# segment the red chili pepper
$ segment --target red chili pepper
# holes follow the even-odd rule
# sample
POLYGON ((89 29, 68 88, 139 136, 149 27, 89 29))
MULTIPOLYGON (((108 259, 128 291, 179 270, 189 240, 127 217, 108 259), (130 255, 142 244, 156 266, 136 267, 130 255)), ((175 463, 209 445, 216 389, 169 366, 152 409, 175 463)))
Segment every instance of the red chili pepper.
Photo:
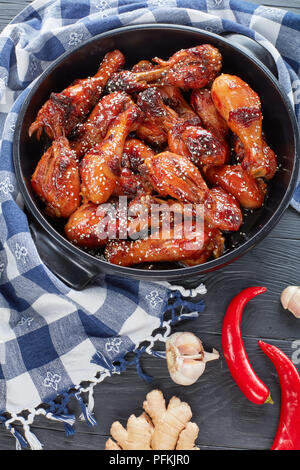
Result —
POLYGON ((222 346, 224 355, 231 374, 237 384, 246 397, 251 401, 256 404, 273 403, 269 390, 263 382, 258 377, 255 373, 251 365, 243 343, 240 326, 243 310, 248 301, 267 290, 265 287, 249 287, 238 294, 230 303, 225 314, 222 330, 222 346))
POLYGON ((300 376, 296 368, 290 359, 278 348, 259 340, 259 345, 266 355, 270 358, 274 365, 278 374, 281 388, 281 409, 277 432, 272 446, 271 450, 300 450, 300 376))

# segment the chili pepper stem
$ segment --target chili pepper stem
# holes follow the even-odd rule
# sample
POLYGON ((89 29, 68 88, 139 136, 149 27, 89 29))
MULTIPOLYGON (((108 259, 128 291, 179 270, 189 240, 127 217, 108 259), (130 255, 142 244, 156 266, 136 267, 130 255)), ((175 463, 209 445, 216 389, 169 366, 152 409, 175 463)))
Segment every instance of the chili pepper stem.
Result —
POLYGON ((272 399, 270 393, 265 402, 266 405, 268 403, 272 405, 274 404, 274 401, 272 399))

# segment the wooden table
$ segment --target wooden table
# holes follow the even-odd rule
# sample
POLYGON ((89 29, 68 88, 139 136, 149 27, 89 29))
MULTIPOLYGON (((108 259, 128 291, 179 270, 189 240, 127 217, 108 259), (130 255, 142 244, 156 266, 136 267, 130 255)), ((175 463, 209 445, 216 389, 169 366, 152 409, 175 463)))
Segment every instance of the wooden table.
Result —
MULTIPOLYGON (((231 298, 242 289, 252 285, 266 285, 268 292, 258 297, 248 305, 242 324, 244 342, 251 361, 256 372, 269 387, 275 404, 260 406, 252 404, 245 399, 231 378, 224 359, 208 364, 206 372, 195 385, 187 387, 178 387, 170 380, 165 361, 145 355, 142 359, 142 365, 146 373, 154 377, 153 383, 147 384, 138 376, 133 366, 120 376, 115 376, 104 381, 95 391, 95 416, 99 424, 91 429, 85 422, 76 422, 76 435, 66 438, 62 425, 42 418, 35 419, 32 429, 44 445, 44 449, 92 450, 103 449, 112 422, 117 419, 125 423, 130 414, 141 412, 141 406, 146 393, 154 388, 159 387, 168 399, 175 394, 190 403, 193 411, 193 420, 199 425, 200 431, 197 444, 203 449, 269 449, 276 431, 280 409, 280 389, 276 372, 268 358, 263 354, 257 344, 257 339, 260 338, 280 347, 294 362, 300 370, 300 321, 282 309, 279 299, 281 291, 288 285, 300 285, 300 215, 290 207, 277 226, 269 236, 249 253, 226 268, 210 274, 203 278, 209 293, 205 296, 206 308, 197 321, 183 324, 176 330, 193 330, 207 345, 213 346, 221 352, 221 326, 224 312, 231 298)), ((1 30, 30 0, 0 1, 0 26, 1 30)), ((300 13, 300 0, 267 0, 255 2, 270 6, 281 7, 300 13)), ((15 442, 11 435, 1 428, 0 433, 0 450, 14 449, 15 442)), ((78 405, 71 403, 72 411, 79 415, 78 405)))

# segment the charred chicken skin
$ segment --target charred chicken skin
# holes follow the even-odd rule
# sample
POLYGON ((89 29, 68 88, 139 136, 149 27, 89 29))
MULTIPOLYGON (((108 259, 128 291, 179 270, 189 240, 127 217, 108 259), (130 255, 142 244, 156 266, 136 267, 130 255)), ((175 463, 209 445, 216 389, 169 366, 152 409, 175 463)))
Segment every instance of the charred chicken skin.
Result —
POLYGON ((83 121, 90 111, 97 103, 108 80, 112 74, 124 65, 125 59, 123 55, 120 51, 116 50, 106 54, 95 76, 83 79, 79 79, 66 89, 59 93, 52 93, 50 98, 42 107, 38 113, 36 119, 31 125, 29 129, 29 136, 36 132, 39 140, 43 129, 44 129, 50 139, 55 139, 61 136, 68 136, 78 123, 83 121))
POLYGON ((42 156, 31 178, 31 185, 35 193, 45 202, 48 215, 65 218, 69 217, 79 206, 81 202, 80 191, 80 182, 78 164, 75 153, 70 148, 68 140, 64 137, 61 137, 53 142, 50 148, 42 156))
POLYGON ((82 249, 103 254, 109 262, 124 266, 132 266, 147 263, 168 262, 177 262, 184 266, 194 266, 223 255, 225 242, 224 233, 238 231, 243 223, 241 207, 252 211, 262 207, 266 195, 268 182, 275 174, 277 167, 277 157, 266 141, 262 128, 262 116, 259 96, 241 79, 233 75, 221 74, 222 58, 218 49, 208 43, 180 50, 166 60, 156 57, 151 60, 141 60, 129 70, 124 70, 125 57, 118 49, 106 54, 95 76, 77 80, 60 93, 52 93, 29 128, 29 135, 36 133, 39 140, 43 130, 52 142, 38 162, 31 180, 33 190, 46 206, 46 213, 52 217, 67 219, 64 232, 67 239, 82 249))
POLYGON ((134 138, 127 138, 123 149, 122 164, 123 167, 129 168, 133 171, 137 172, 141 172, 141 167, 144 163, 146 158, 154 156, 155 152, 147 145, 143 142, 138 139, 134 138))
POLYGON ((171 56, 168 61, 157 58, 152 59, 163 68, 167 68, 167 71, 163 79, 163 83, 167 85, 172 85, 180 88, 184 90, 195 89, 201 88, 207 85, 215 79, 221 70, 222 62, 222 57, 218 49, 209 44, 205 44, 188 49, 182 49, 171 56))
POLYGON ((75 151, 78 158, 80 158, 86 154, 89 150, 101 142, 104 138, 110 125, 111 125, 114 119, 128 106, 133 103, 130 97, 126 93, 120 92, 116 92, 105 96, 100 100, 91 113, 87 120, 76 127, 71 139, 70 144, 71 148, 75 151))
POLYGON ((262 137, 262 120, 261 105, 259 97, 243 80, 236 76, 226 74, 222 74, 214 80, 211 92, 214 103, 218 111, 226 121, 230 129, 238 136, 242 143, 245 151, 245 156, 242 162, 242 166, 254 177, 263 177, 270 180, 274 175, 274 158, 276 158, 274 152, 265 150, 262 137))
POLYGON ((155 88, 150 88, 139 94, 137 103, 144 112, 148 122, 153 123, 157 126, 165 131, 168 140, 168 144, 171 151, 188 157, 198 166, 211 164, 216 165, 225 163, 228 157, 228 148, 223 145, 212 133, 199 126, 191 125, 191 122, 195 122, 190 113, 185 113, 186 119, 180 118, 178 114, 171 108, 164 104, 160 91, 155 88))
POLYGON ((82 182, 81 187, 81 192, 85 203, 89 201, 99 204, 106 202, 113 193, 115 189, 117 181, 121 171, 121 164, 123 149, 127 135, 136 128, 138 121, 141 117, 141 113, 137 107, 133 104, 126 110, 118 115, 109 128, 104 140, 85 155, 80 164, 80 174, 82 182))
POLYGON ((166 61, 156 57, 152 60, 160 66, 151 68, 148 62, 146 67, 137 65, 134 71, 123 70, 113 74, 107 85, 108 92, 121 90, 129 93, 141 91, 155 84, 172 85, 185 90, 201 88, 210 83, 219 74, 222 64, 222 58, 220 52, 214 47, 208 44, 202 45, 187 49, 183 49, 175 53, 166 61))

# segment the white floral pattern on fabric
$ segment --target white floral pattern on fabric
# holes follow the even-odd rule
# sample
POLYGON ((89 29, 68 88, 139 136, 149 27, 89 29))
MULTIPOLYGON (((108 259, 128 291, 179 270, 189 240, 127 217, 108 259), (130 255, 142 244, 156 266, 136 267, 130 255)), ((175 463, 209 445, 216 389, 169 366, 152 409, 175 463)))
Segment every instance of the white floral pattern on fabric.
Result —
POLYGON ((43 384, 46 387, 52 387, 56 392, 58 388, 58 384, 61 380, 61 376, 58 374, 53 374, 52 372, 48 371, 47 373, 47 377, 44 379, 43 384))
POLYGON ((107 352, 110 352, 119 353, 120 349, 120 345, 122 344, 122 340, 119 338, 114 338, 110 340, 105 344, 105 348, 107 352))
POLYGON ((23 316, 17 324, 20 326, 27 325, 25 326, 30 326, 33 321, 34 321, 33 317, 25 317, 23 316))
POLYGON ((83 33, 72 32, 71 34, 70 32, 69 38, 68 45, 72 46, 76 46, 77 45, 81 42, 82 42, 83 38, 83 33))
POLYGON ((8 177, 3 180, 5 181, 0 182, 0 192, 2 192, 6 195, 13 192, 14 191, 14 187, 13 185, 10 181, 8 177))
POLYGON ((15 248, 15 256, 17 260, 22 260, 24 264, 25 262, 26 264, 27 254, 28 256, 28 251, 26 247, 21 245, 18 243, 16 243, 15 248))
POLYGON ((155 308, 159 303, 163 302, 163 299, 158 295, 158 291, 154 290, 149 293, 151 294, 146 295, 146 299, 149 303, 152 308, 155 308))

